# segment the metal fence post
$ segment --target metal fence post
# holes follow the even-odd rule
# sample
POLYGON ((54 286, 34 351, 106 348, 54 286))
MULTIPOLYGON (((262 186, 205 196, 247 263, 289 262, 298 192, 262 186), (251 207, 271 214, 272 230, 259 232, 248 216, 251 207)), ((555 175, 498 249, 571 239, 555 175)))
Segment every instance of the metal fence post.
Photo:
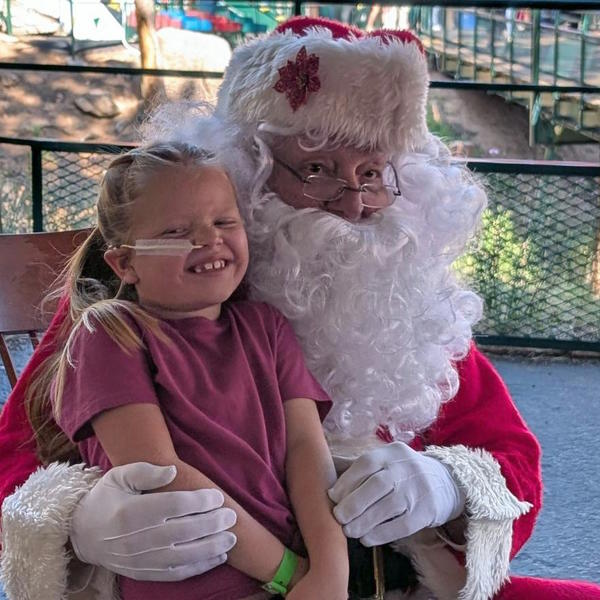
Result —
POLYGON ((42 150, 39 146, 32 144, 31 148, 32 168, 32 210, 33 232, 43 232, 43 227, 42 196, 43 196, 42 167, 42 150))
POLYGON ((75 56, 75 46, 74 23, 74 17, 73 0, 69 0, 70 15, 71 23, 70 40, 71 38, 70 51, 71 57, 74 58, 75 56))
POLYGON ((12 35, 12 27, 11 6, 11 0, 7 0, 6 11, 7 9, 6 19, 7 29, 7 33, 8 35, 12 35))
POLYGON ((496 51, 495 46, 495 42, 496 22, 495 15, 492 11, 489 16, 490 24, 490 69, 491 81, 494 81, 495 75, 495 57, 496 51))
MULTIPOLYGON (((583 86, 585 85, 586 49, 586 40, 590 16, 589 14, 585 14, 580 22, 580 75, 579 85, 583 86)), ((583 129, 583 122, 585 106, 585 100, 584 93, 581 93, 580 96, 578 122, 578 126, 583 129)))
POLYGON ((476 7, 474 10, 474 21, 473 44, 472 50, 473 54, 473 80, 476 82, 478 73, 477 62, 478 40, 479 13, 476 7))
MULTIPOLYGON (((509 46, 510 81, 511 83, 514 82, 514 39, 516 35, 515 14, 515 8, 510 11, 508 22, 506 19, 506 10, 505 13, 505 31, 507 31, 507 39, 509 46)), ((512 100, 513 94, 511 93, 508 98, 512 100)))
POLYGON ((445 72, 446 68, 446 52, 447 30, 447 10, 444 5, 443 12, 443 18, 442 41, 442 68, 445 72))
POLYGON ((458 43, 457 50, 457 61, 455 73, 454 77, 460 80, 461 76, 461 64, 462 34, 462 29, 463 15, 469 13, 459 10, 456 14, 458 19, 457 28, 457 39, 458 43))
MULTIPOLYGON (((541 34, 541 13, 539 8, 532 11, 531 36, 530 73, 531 83, 537 85, 539 81, 540 38, 541 34)), ((536 144, 536 126, 540 116, 539 111, 539 92, 532 92, 530 97, 529 114, 529 143, 531 147, 536 144)))
POLYGON ((302 14, 302 1, 300 0, 295 0, 294 5, 294 15, 297 16, 302 14))

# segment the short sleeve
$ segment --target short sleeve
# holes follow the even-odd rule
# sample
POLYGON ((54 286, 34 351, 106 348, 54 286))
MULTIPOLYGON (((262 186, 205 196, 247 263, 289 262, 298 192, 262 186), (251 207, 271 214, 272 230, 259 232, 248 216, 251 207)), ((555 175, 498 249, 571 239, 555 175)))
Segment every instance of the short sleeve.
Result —
POLYGON ((321 420, 325 418, 332 405, 331 399, 311 373, 306 365, 302 350, 291 326, 282 314, 274 309, 276 315, 277 329, 276 364, 278 383, 281 396, 284 402, 294 398, 309 398, 316 402, 321 420))
POLYGON ((66 366, 65 383, 57 422, 73 442, 79 442, 94 434, 89 422, 100 413, 106 410, 129 404, 144 403, 159 404, 153 382, 150 360, 145 348, 139 348, 126 351, 112 338, 100 324, 96 324, 95 329, 91 332, 82 326, 72 344, 71 351, 72 365, 66 366))

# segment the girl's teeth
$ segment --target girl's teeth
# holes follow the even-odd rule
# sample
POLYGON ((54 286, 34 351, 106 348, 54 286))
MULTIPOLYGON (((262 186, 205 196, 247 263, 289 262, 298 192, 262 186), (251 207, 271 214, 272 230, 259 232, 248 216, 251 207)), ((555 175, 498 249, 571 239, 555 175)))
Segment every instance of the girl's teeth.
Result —
POLYGON ((218 260, 213 262, 212 262, 201 265, 197 265, 193 270, 197 273, 207 271, 217 270, 225 267, 225 260, 218 260))

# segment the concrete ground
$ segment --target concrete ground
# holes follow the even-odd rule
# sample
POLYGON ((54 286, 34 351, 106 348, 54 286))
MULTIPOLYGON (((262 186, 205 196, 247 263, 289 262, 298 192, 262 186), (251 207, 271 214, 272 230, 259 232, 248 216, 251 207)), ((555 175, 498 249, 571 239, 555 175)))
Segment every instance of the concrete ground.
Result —
MULTIPOLYGON (((600 464, 600 403, 597 398, 600 387, 600 361, 572 361, 568 360, 491 357, 507 384, 520 411, 531 428, 539 438, 543 451, 543 472, 545 484, 544 505, 534 535, 512 564, 513 572, 544 577, 586 579, 600 583, 600 543, 597 533, 600 529, 600 464)), ((0 404, 5 397, 7 388, 0 370, 0 404)), ((0 590, 0 600, 4 599, 0 590)))
POLYGON ((545 486, 544 505, 532 538, 512 563, 514 573, 561 578, 582 578, 600 583, 600 541, 597 534, 600 529, 600 406, 598 391, 600 387, 600 361, 583 362, 492 358, 509 388, 520 411, 530 427, 539 438, 543 452, 542 467, 545 486))

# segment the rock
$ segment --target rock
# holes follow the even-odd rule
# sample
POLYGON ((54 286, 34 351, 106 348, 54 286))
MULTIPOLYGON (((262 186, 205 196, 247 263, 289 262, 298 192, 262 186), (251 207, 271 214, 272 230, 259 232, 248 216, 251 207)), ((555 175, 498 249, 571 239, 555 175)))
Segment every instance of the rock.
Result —
POLYGON ((160 53, 160 68, 166 68, 184 70, 207 71, 217 71, 223 73, 230 60, 232 52, 229 43, 223 38, 215 35, 166 27, 156 31, 160 53))
POLYGON ((7 88, 17 86, 20 82, 20 77, 15 73, 8 72, 4 72, 0 77, 0 83, 2 86, 7 88))
POLYGON ((61 138, 70 137, 73 132, 65 127, 59 126, 55 124, 47 124, 42 127, 42 136, 50 138, 61 138))
POLYGON ((136 119, 123 119, 116 122, 114 128, 115 133, 121 138, 125 137, 127 139, 135 139, 137 132, 137 125, 140 125, 136 119))
POLYGON ((134 101, 126 102, 122 104, 122 111, 119 119, 115 120, 114 125, 114 131, 120 139, 124 138, 133 139, 137 137, 136 133, 136 128, 143 117, 144 103, 140 100, 134 99, 134 101))
POLYGON ((82 112, 98 118, 113 118, 121 112, 119 108, 115 103, 107 92, 100 90, 92 90, 84 95, 74 98, 75 106, 82 112))

